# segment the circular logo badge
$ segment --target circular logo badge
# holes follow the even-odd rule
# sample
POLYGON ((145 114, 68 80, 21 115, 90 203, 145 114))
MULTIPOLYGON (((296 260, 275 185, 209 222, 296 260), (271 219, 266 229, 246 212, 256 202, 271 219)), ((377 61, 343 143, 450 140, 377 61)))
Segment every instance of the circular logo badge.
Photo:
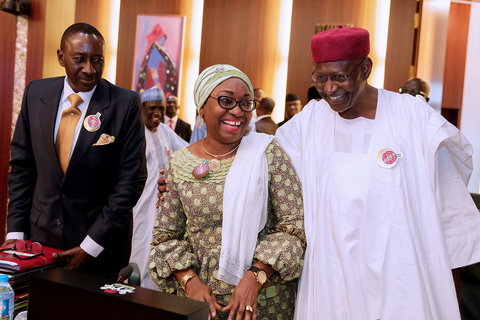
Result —
POLYGON ((200 165, 197 166, 193 169, 192 174, 196 179, 200 179, 206 176, 209 172, 209 167, 207 161, 203 161, 200 165))
POLYGON ((390 168, 394 167, 397 163, 398 159, 402 157, 402 153, 397 153, 394 151, 390 149, 383 149, 379 151, 377 159, 380 166, 386 168, 390 168))
POLYGON ((100 128, 101 124, 101 122, 100 118, 96 115, 89 115, 91 116, 87 116, 84 121, 84 126, 86 130, 90 132, 94 132, 96 131, 100 128))

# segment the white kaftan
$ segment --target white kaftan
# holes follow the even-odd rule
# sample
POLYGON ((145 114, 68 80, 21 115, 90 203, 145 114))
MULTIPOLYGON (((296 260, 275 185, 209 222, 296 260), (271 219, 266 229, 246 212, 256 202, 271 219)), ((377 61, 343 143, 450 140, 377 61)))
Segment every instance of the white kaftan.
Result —
POLYGON ((311 101, 304 110, 279 129, 276 137, 291 158, 302 183, 304 197, 307 244, 305 263, 298 291, 295 319, 356 320, 416 320, 460 320, 451 269, 480 261, 480 216, 466 188, 472 167, 471 157, 472 148, 460 132, 420 99, 383 90, 378 90, 378 102, 375 120, 360 119, 348 120, 342 119, 323 101, 311 101), (402 155, 393 168, 381 167, 378 162, 378 152, 386 147, 402 155))
POLYGON ((175 151, 189 145, 165 124, 160 123, 155 133, 145 127, 146 153, 147 171, 148 175, 145 187, 139 200, 133 209, 133 224, 132 247, 130 262, 134 262, 138 265, 140 272, 141 286, 152 289, 158 289, 151 279, 147 269, 147 265, 150 252, 150 246, 152 239, 152 232, 156 216, 157 188, 157 182, 160 177, 160 170, 165 169, 168 165, 171 154, 175 151))

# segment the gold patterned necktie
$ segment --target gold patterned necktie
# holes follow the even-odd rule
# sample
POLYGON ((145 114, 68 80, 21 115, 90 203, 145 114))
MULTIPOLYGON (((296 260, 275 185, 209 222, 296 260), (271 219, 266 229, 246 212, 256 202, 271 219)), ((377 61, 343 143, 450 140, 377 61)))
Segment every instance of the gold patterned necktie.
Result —
POLYGON ((72 94, 68 96, 69 101, 70 99, 71 106, 62 112, 62 114, 57 134, 56 143, 55 145, 59 162, 61 168, 63 173, 65 173, 67 169, 68 165, 73 141, 76 128, 79 120, 81 116, 81 111, 77 108, 83 101, 81 97, 77 94, 72 94))

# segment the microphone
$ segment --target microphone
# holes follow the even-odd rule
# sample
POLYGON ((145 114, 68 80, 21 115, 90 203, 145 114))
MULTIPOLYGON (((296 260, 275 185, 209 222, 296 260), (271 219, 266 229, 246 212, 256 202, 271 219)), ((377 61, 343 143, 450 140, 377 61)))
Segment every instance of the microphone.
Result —
POLYGON ((133 271, 133 270, 132 266, 129 265, 121 269, 118 275, 117 281, 115 282, 120 283, 124 283, 132 273, 133 271))

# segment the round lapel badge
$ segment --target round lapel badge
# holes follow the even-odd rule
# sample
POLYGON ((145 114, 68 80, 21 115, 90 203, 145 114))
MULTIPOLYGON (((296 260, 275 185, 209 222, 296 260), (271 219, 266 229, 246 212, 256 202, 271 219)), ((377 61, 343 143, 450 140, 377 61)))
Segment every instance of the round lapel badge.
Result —
POLYGON ((84 122, 84 126, 86 130, 90 132, 94 132, 98 130, 99 129, 101 125, 101 121, 99 115, 97 114, 95 115, 90 115, 85 118, 84 122))
POLYGON ((377 160, 380 166, 384 168, 390 168, 394 167, 397 163, 398 159, 402 157, 402 153, 397 153, 394 151, 390 149, 383 149, 378 152, 377 160))

